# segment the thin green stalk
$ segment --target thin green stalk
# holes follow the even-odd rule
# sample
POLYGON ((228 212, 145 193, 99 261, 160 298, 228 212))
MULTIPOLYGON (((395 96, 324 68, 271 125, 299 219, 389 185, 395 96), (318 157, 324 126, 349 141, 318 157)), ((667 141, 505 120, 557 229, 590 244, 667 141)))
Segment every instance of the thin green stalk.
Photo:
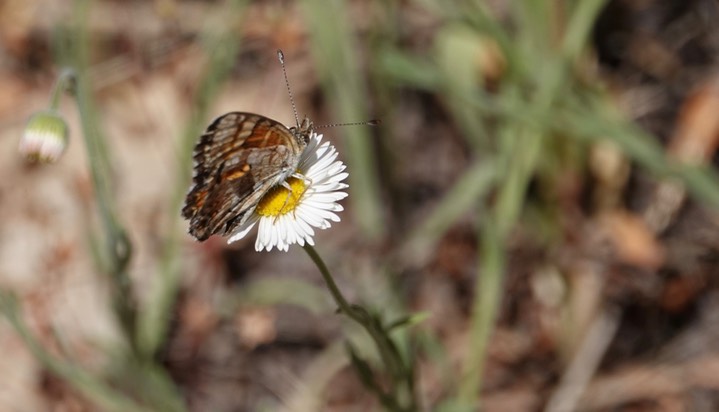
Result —
POLYGON ((400 266, 412 265, 418 267, 425 264, 432 256, 431 250, 435 247, 438 241, 458 219, 461 215, 470 211, 486 196, 496 182, 497 178, 497 164, 489 158, 479 161, 475 161, 462 176, 461 175, 443 197, 441 201, 432 211, 407 237, 408 241, 399 249, 400 266))
POLYGON ((380 355, 387 366, 394 370, 399 369, 391 365, 396 365, 397 359, 393 358, 389 351, 383 350, 384 345, 369 314, 360 307, 351 305, 344 297, 338 287, 324 262, 311 245, 307 244, 303 247, 318 268, 335 301, 339 307, 341 312, 345 314, 357 323, 366 329, 378 345, 380 350, 380 355))
POLYGON ((353 308, 342 294, 329 271, 326 265, 312 245, 306 244, 303 248, 313 261, 318 268, 335 301, 339 306, 341 311, 361 325, 364 323, 363 317, 356 313, 353 308))
MULTIPOLYGON (((190 178, 192 153, 193 148, 202 130, 202 126, 206 121, 210 105, 234 64, 239 45, 237 34, 233 31, 234 26, 230 26, 219 38, 209 39, 209 47, 210 57, 205 74, 200 83, 194 104, 194 111, 186 127, 180 142, 177 173, 178 181, 169 203, 168 214, 175 217, 180 211, 190 178)), ((141 351, 152 358, 160 347, 166 334, 181 278, 181 269, 179 256, 181 244, 181 232, 178 225, 174 224, 169 227, 161 260, 157 286, 153 290, 152 295, 144 314, 140 320, 140 331, 141 351)), ((229 0, 229 10, 224 15, 232 17, 243 16, 242 12, 247 3, 247 0, 229 0)), ((238 20, 227 20, 227 24, 232 21, 238 20)))
POLYGON ((72 58, 77 76, 73 85, 83 131, 95 196, 104 230, 107 271, 112 283, 113 304, 118 321, 129 345, 134 353, 138 355, 136 320, 136 302, 127 270, 131 255, 131 246, 125 231, 119 223, 116 215, 112 193, 112 183, 109 156, 105 144, 105 140, 99 127, 87 79, 89 36, 87 26, 90 2, 86 0, 75 0, 75 43, 72 52, 72 58))
MULTIPOLYGON (((372 316, 363 308, 357 305, 351 305, 342 294, 324 262, 312 246, 307 243, 303 248, 313 261, 319 270, 330 292, 341 311, 367 331, 377 347, 380 356, 392 379, 390 394, 383 392, 380 384, 373 380, 366 384, 376 393, 384 406, 389 410, 399 412, 409 412, 417 410, 415 398, 412 367, 406 367, 400 353, 390 336, 388 328, 384 327, 380 320, 372 316)), ((357 361, 355 353, 351 352, 353 360, 357 361)))
MULTIPOLYGON (((359 49, 352 41, 351 27, 346 0, 305 0, 301 3, 311 38, 311 47, 318 65, 319 74, 324 88, 341 122, 362 121, 368 119, 366 85, 361 84, 362 78, 358 69, 360 65, 355 51, 359 49)), ((367 128, 353 127, 343 129, 347 146, 348 165, 353 171, 348 178, 355 194, 351 199, 357 223, 367 237, 377 239, 384 235, 383 213, 381 207, 379 179, 373 153, 374 149, 367 128)))
MULTIPOLYGON (((459 397, 460 402, 473 410, 479 402, 486 351, 499 307, 505 267, 504 243, 520 216, 527 188, 539 160, 548 128, 537 129, 530 123, 505 123, 501 136, 507 139, 501 153, 501 160, 506 178, 500 185, 498 196, 490 217, 482 224, 480 258, 471 323, 469 345, 459 397), (514 146, 522 150, 513 150, 514 146)), ((573 12, 558 53, 551 53, 544 64, 537 67, 538 78, 537 89, 527 110, 530 119, 544 119, 554 110, 571 68, 586 42, 591 26, 604 0, 593 0, 579 3, 573 12)), ((546 19, 536 18, 536 13, 528 13, 527 18, 534 18, 535 29, 545 32, 546 19)), ((527 41, 533 45, 536 39, 531 39, 533 33, 527 41)), ((536 52, 528 48, 529 58, 536 52)), ((518 5, 524 12, 527 6, 518 5)))
POLYGON ((54 111, 58 110, 61 96, 64 92, 69 91, 73 91, 77 76, 75 72, 72 68, 67 68, 62 71, 58 77, 54 86, 50 101, 50 109, 54 111))
POLYGON ((45 368, 63 379, 85 396, 104 410, 122 412, 127 411, 152 412, 133 400, 110 387, 96 377, 71 363, 58 359, 46 351, 24 322, 19 312, 19 304, 16 297, 8 291, 0 290, 0 311, 5 317, 31 353, 45 368))
POLYGON ((585 0, 576 3, 571 19, 568 23, 561 47, 561 51, 564 58, 567 62, 573 62, 577 59, 584 48, 598 15, 602 9, 607 0, 585 0))
POLYGON ((139 349, 137 313, 137 304, 130 277, 128 267, 132 253, 129 239, 117 216, 114 194, 112 164, 105 138, 98 119, 88 74, 90 39, 88 25, 91 0, 75 0, 73 14, 75 20, 72 31, 71 42, 59 50, 61 57, 73 67, 62 72, 54 89, 50 104, 52 109, 57 109, 62 92, 68 90, 74 95, 78 110, 93 186, 101 227, 99 234, 91 233, 91 239, 101 245, 95 248, 100 251, 98 261, 102 271, 108 276, 113 310, 130 351, 124 352, 121 365, 125 367, 131 364, 139 365, 139 376, 130 381, 116 381, 123 384, 123 390, 117 389, 106 382, 104 377, 96 376, 76 365, 51 357, 20 323, 15 322, 16 329, 26 342, 35 356, 53 373, 77 387, 106 410, 152 410, 135 403, 154 404, 158 410, 181 411, 185 409, 173 383, 161 368, 144 357, 139 349), (132 383, 143 382, 134 388, 132 383))
POLYGON ((553 126, 559 130, 571 129, 575 137, 589 141, 600 141, 606 139, 611 139, 628 155, 644 168, 661 178, 677 178, 700 200, 713 207, 719 206, 719 176, 712 168, 678 162, 670 158, 664 149, 657 141, 636 125, 629 122, 618 114, 615 108, 608 105, 606 101, 597 99, 584 106, 578 103, 570 109, 566 108, 555 113, 554 120, 557 123, 553 126))
POLYGON ((466 361, 459 390, 459 401, 469 410, 475 410, 478 399, 478 391, 481 386, 484 367, 486 360, 486 352, 499 308, 505 265, 504 242, 505 238, 499 233, 497 225, 492 219, 486 219, 480 229, 481 242, 479 248, 479 255, 482 259, 478 266, 479 277, 476 282, 474 291, 475 299, 471 318, 469 344, 467 350, 466 361))

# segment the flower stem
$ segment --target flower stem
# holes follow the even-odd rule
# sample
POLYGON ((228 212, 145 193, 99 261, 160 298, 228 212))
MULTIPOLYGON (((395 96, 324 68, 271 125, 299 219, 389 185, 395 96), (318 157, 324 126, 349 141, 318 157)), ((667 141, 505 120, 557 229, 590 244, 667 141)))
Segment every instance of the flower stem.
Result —
POLYGON ((348 302, 341 293, 333 278, 324 262, 313 247, 306 243, 303 247, 318 268, 334 299, 341 311, 358 323, 363 324, 363 318, 357 314, 352 306, 348 302))
POLYGON ((391 395, 382 392, 381 387, 376 381, 369 386, 378 396, 381 402, 388 410, 400 412, 418 410, 415 403, 413 375, 411 366, 406 366, 396 345, 389 335, 389 329, 385 327, 378 317, 371 315, 367 310, 360 306, 350 304, 342 294, 324 262, 313 247, 306 243, 303 248, 317 266, 334 299, 341 311, 365 329, 374 341, 380 356, 390 375, 392 382, 390 391, 391 395))
POLYGON ((132 246, 126 231, 118 219, 117 208, 113 194, 113 178, 112 165, 106 139, 99 123, 96 106, 93 101, 88 73, 90 36, 88 25, 91 0, 75 0, 74 5, 75 28, 73 45, 67 52, 73 65, 73 69, 63 71, 59 77, 50 106, 58 104, 61 90, 72 90, 77 105, 94 191, 102 227, 102 263, 111 280, 113 307, 121 329, 133 354, 140 358, 137 330, 137 301, 128 270, 132 254, 132 246))
POLYGON ((67 91, 74 90, 76 80, 77 76, 75 70, 71 68, 65 68, 60 74, 57 79, 53 89, 50 101, 50 109, 54 111, 59 108, 59 103, 63 92, 67 91))

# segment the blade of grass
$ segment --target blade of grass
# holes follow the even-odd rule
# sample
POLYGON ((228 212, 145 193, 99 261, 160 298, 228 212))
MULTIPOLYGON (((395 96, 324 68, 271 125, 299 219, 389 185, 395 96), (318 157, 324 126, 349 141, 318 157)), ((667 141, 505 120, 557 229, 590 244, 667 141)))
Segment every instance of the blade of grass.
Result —
POLYGON ((437 34, 435 42, 435 60, 441 76, 441 80, 439 93, 443 95, 457 124, 461 127, 465 139, 475 153, 481 153, 488 147, 489 143, 484 119, 474 108, 462 102, 470 97, 461 97, 465 95, 469 96, 478 94, 484 85, 479 61, 493 58, 489 50, 492 46, 488 38, 484 37, 464 24, 449 24, 437 34))
POLYGON ((475 301, 472 311, 469 342, 467 349, 466 360, 459 389, 458 396, 461 405, 469 410, 476 410, 478 399, 478 390, 481 386, 482 379, 486 358, 486 351, 494 326, 501 300, 505 266, 504 237, 500 232, 496 222, 485 218, 479 229, 479 236, 481 240, 478 253, 481 258, 478 267, 478 278, 476 282, 474 291, 475 301))
MULTIPOLYGON (((179 145, 177 184, 170 201, 168 213, 172 216, 178 215, 190 180, 192 151, 207 119, 209 106, 234 64, 239 45, 238 37, 233 28, 225 26, 225 31, 214 38, 210 37, 208 48, 210 55, 205 74, 200 82, 194 103, 194 110, 186 126, 179 145)), ((140 334, 142 351, 152 358, 165 338, 171 313, 179 287, 181 271, 179 255, 181 242, 179 225, 172 224, 167 235, 159 272, 159 283, 155 288, 141 319, 140 334)), ((225 13, 228 18, 226 25, 234 18, 244 15, 243 11, 247 3, 247 0, 231 0, 225 13)), ((216 29, 216 27, 208 27, 208 31, 216 29)))
POLYGON ((122 412, 127 411, 152 412, 152 410, 140 405, 126 396, 112 388, 96 377, 72 363, 57 359, 46 351, 37 339, 31 332, 21 317, 19 305, 15 296, 8 291, 0 290, 0 311, 8 321, 15 331, 25 344, 28 349, 40 363, 44 367, 55 375, 60 377, 98 406, 104 410, 122 412))
POLYGON ((554 117, 555 127, 562 130, 570 129, 576 138, 585 139, 589 141, 612 140, 631 158, 648 171, 661 178, 676 178, 686 185, 692 195, 714 207, 719 207, 719 177, 715 171, 708 167, 696 165, 679 163, 670 159, 662 146, 651 136, 642 130, 636 125, 621 118, 614 107, 610 106, 605 100, 594 99, 588 108, 583 108, 578 104, 572 108, 556 112, 554 117))
MULTIPOLYGON (((310 32, 312 49, 324 89, 329 97, 330 106, 336 108, 336 115, 343 121, 361 121, 368 118, 366 108, 367 96, 362 85, 362 77, 359 69, 356 44, 351 40, 351 25, 344 0, 306 0, 301 2, 303 12, 310 32)), ((358 224, 365 235, 372 239, 383 236, 385 227, 382 213, 373 145, 366 127, 349 127, 342 130, 346 135, 348 165, 353 212, 358 224)))
POLYGON ((111 161, 106 145, 104 136, 100 128, 87 74, 88 65, 89 35, 87 25, 91 2, 87 0, 75 0, 74 5, 74 42, 68 48, 58 51, 65 54, 64 59, 72 64, 75 74, 74 94, 77 102, 93 185, 95 199, 98 206, 103 231, 101 239, 104 244, 102 256, 105 260, 103 269, 109 276, 112 286, 113 308, 124 336, 133 353, 138 354, 136 322, 136 301, 127 269, 131 254, 131 245, 124 229, 117 219, 115 201, 113 197, 111 161))
MULTIPOLYGON (((466 358, 463 381, 459 389, 458 397, 461 404, 477 407, 482 383, 482 374, 486 356, 486 350, 499 306, 504 274, 504 243, 519 218, 529 182, 535 171, 538 159, 543 149, 545 136, 549 133, 548 128, 537 129, 526 124, 509 123, 504 125, 500 135, 509 141, 501 147, 510 151, 499 152, 506 179, 500 183, 498 198, 489 219, 485 219, 481 233, 482 239, 479 254, 481 260, 479 270, 471 321, 469 345, 470 351, 466 358)), ((543 121, 554 108, 562 90, 567 90, 567 74, 573 62, 570 58, 575 57, 575 48, 583 47, 602 0, 592 0, 581 4, 574 9, 569 24, 573 35, 580 36, 579 40, 564 39, 560 55, 553 50, 550 39, 538 44, 546 46, 545 50, 524 50, 527 61, 536 61, 537 51, 544 57, 540 66, 536 93, 532 97, 527 109, 536 124, 547 124, 543 121)), ((518 3, 517 7, 523 8, 519 13, 529 19, 534 19, 538 26, 549 24, 539 13, 533 12, 528 4, 518 3)), ((535 27, 530 31, 536 35, 540 32, 549 37, 550 30, 535 27)), ((518 45, 536 44, 536 40, 526 38, 525 32, 525 40, 518 45)), ((515 90, 508 88, 511 97, 515 90)), ((510 97, 510 103, 519 101, 510 97)), ((526 84, 535 83, 530 79, 526 84)))
POLYGON ((460 216, 473 209, 490 190, 495 182, 497 174, 497 163, 489 160, 475 162, 457 181, 451 189, 443 196, 441 201, 434 209, 412 232, 407 238, 408 240, 400 251, 400 259, 403 264, 411 264, 415 266, 422 266, 431 255, 430 251, 444 234, 457 220, 460 216))
POLYGON ((567 62, 572 63, 579 57, 587 42, 597 18, 607 0, 586 0, 581 2, 577 2, 563 38, 561 49, 562 54, 567 62))

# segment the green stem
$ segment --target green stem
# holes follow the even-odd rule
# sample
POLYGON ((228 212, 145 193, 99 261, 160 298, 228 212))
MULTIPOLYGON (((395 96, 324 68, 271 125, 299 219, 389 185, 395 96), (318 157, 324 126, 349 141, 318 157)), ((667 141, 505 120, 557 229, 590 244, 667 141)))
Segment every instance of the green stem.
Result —
POLYGON ((54 111, 58 110, 60 99, 64 91, 69 91, 74 92, 77 76, 75 70, 71 68, 65 68, 60 74, 53 88, 53 89, 50 101, 50 109, 54 111))
POLYGON ((106 140, 99 126, 87 73, 88 62, 89 36, 87 26, 90 4, 89 0, 75 0, 76 25, 75 29, 76 39, 72 53, 75 71, 62 72, 56 91, 61 89, 62 83, 66 83, 68 79, 75 79, 71 90, 74 92, 82 127, 95 196, 104 230, 105 269, 109 274, 112 283, 113 305, 120 326, 133 353, 139 356, 136 321, 137 317, 135 297, 127 268, 132 254, 132 248, 125 230, 117 218, 112 190, 112 175, 110 158, 106 144, 106 140))
POLYGON ((339 306, 341 311, 361 325, 365 326, 365 319, 359 314, 355 310, 344 297, 335 282, 324 262, 311 245, 305 243, 304 249, 316 265, 317 266, 335 301, 339 306))
MULTIPOLYGON (((350 29, 346 1, 307 0, 298 3, 308 24, 308 32, 311 38, 310 45, 314 56, 317 62, 332 62, 332 64, 317 64, 318 75, 324 89, 332 104, 332 108, 342 121, 360 121, 368 118, 366 107, 361 103, 368 101, 366 94, 366 86, 359 82, 362 78, 357 69, 360 67, 355 51, 359 49, 352 41, 354 37, 350 29)), ((347 128, 343 131, 347 148, 347 162, 353 172, 349 177, 355 195, 351 200, 355 206, 352 211, 363 211, 354 215, 359 227, 368 238, 377 239, 383 237, 385 225, 375 223, 383 221, 380 198, 379 179, 373 154, 375 150, 366 128, 347 128)))
POLYGON ((0 312, 7 320, 31 353, 46 369, 63 379, 88 399, 100 406, 103 410, 116 412, 127 411, 152 412, 152 410, 136 402, 129 397, 124 395, 72 362, 60 359, 47 352, 38 339, 30 330, 22 318, 19 303, 15 295, 8 291, 0 289, 0 312))
MULTIPOLYGON (((518 221, 525 202, 525 193, 541 159, 547 129, 537 129, 533 123, 506 123, 501 135, 505 136, 501 159, 506 177, 500 183, 496 202, 491 212, 491 218, 482 224, 481 232, 482 242, 479 253, 481 257, 475 291, 470 330, 469 351, 463 370, 463 379, 459 388, 458 397, 463 406, 473 410, 479 407, 483 371, 487 356, 486 352, 499 308, 506 266, 504 244, 518 221)), ((590 0, 578 3, 571 16, 559 52, 552 50, 549 58, 535 69, 537 78, 542 79, 527 111, 529 118, 545 119, 556 110, 557 103, 566 84, 573 65, 583 49, 595 18, 605 0, 590 0)), ((535 14, 532 8, 544 5, 518 2, 519 13, 535 14)), ((547 37, 548 27, 538 26, 539 34, 527 34, 539 39, 547 37)), ((513 100, 517 97, 509 95, 513 100)))
POLYGON ((476 297, 472 311, 470 326, 469 348, 463 373, 463 378, 459 386, 459 400, 462 406, 468 410, 475 410, 478 406, 479 399, 478 394, 482 385, 482 375, 486 361, 486 352, 495 323, 500 304, 505 266, 505 258, 503 248, 505 237, 498 232, 497 223, 491 220, 486 220, 482 225, 479 232, 481 240, 479 247, 479 253, 482 258, 478 266, 478 272, 480 276, 476 281, 474 293, 476 297))
MULTIPOLYGON (((383 362, 389 371, 392 378, 391 392, 393 396, 388 396, 384 393, 378 392, 383 404, 391 411, 413 411, 417 410, 414 393, 413 375, 411 367, 406 367, 396 346, 389 335, 388 329, 384 327, 380 320, 370 315, 362 306, 351 305, 342 294, 324 262, 312 246, 307 243, 303 248, 317 266, 334 299, 341 311, 365 329, 374 341, 383 362), (400 406, 406 402, 407 406, 400 406)), ((375 382, 374 388, 382 387, 375 382)))
MULTIPOLYGON (((179 143, 178 170, 178 182, 169 202, 168 213, 173 216, 180 210, 187 191, 187 185, 191 178, 190 167, 194 145, 202 131, 202 124, 206 122, 211 104, 235 63, 239 45, 233 25, 242 21, 247 0, 231 0, 224 14, 231 20, 227 22, 226 29, 218 38, 211 37, 207 32, 209 61, 206 67, 206 73, 200 81, 197 94, 192 105, 194 111, 188 120, 179 143)), ((182 240, 182 232, 177 224, 171 224, 165 237, 166 241, 159 265, 158 284, 151 292, 151 297, 139 321, 140 347, 145 356, 154 357, 165 339, 182 278, 181 261, 178 257, 181 252, 182 240)))

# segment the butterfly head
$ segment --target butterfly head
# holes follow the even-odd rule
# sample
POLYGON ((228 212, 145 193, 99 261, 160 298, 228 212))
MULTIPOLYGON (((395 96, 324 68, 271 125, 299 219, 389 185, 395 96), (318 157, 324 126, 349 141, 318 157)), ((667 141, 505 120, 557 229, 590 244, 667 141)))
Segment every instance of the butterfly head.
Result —
POLYGON ((306 145, 309 142, 311 134, 313 133, 313 124, 311 120, 307 117, 305 117, 300 125, 296 127, 291 127, 289 131, 293 134, 300 144, 306 145))

